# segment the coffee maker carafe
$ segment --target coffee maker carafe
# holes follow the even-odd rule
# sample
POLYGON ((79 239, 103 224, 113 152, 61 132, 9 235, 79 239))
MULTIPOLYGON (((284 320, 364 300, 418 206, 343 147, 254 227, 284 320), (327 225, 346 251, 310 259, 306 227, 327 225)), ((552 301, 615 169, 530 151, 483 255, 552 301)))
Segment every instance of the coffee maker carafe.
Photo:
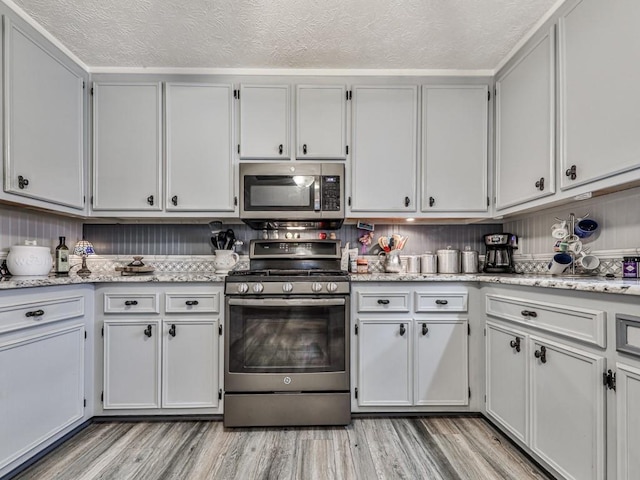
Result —
POLYGON ((513 261, 513 250, 517 248, 517 236, 509 233, 497 233, 495 234, 488 234, 484 236, 484 240, 486 247, 486 255, 483 270, 486 273, 515 273, 513 261))

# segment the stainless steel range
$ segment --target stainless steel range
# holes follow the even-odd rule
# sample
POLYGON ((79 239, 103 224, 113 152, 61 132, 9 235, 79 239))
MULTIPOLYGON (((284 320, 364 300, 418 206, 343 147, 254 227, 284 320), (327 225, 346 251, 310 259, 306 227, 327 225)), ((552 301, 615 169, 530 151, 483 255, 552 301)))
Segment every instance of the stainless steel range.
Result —
POLYGON ((228 427, 306 425, 342 425, 350 423, 349 366, 349 304, 350 284, 348 274, 340 269, 340 242, 336 240, 252 240, 250 247, 250 270, 231 272, 227 277, 225 285, 225 402, 224 425, 228 427))

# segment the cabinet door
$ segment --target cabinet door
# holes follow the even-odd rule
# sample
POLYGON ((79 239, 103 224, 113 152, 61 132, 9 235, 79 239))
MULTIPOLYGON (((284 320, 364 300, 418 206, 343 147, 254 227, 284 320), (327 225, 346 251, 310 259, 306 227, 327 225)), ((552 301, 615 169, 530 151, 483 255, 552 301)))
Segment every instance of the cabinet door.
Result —
POLYGON ((433 319, 427 320, 416 320, 414 324, 415 350, 414 362, 415 374, 414 405, 468 405, 468 369, 467 365, 468 349, 467 320, 454 321, 433 319))
POLYGON ((346 101, 345 94, 346 90, 343 85, 328 85, 306 86, 302 85, 297 87, 297 134, 296 159, 344 159, 346 155, 346 101))
POLYGON ((6 135, 5 180, 5 191, 78 209, 84 208, 83 113, 83 79, 81 75, 67 66, 5 17, 5 115, 6 135))
POLYGON ((527 364, 528 350, 527 336, 518 331, 487 322, 486 329, 486 412, 525 444, 528 442, 528 423, 527 418, 529 393, 527 364))
POLYGON ((423 86, 423 137, 423 179, 422 210, 458 212, 486 211, 488 207, 487 185, 488 129, 488 89, 487 85, 469 86, 423 86))
POLYGON ((189 84, 167 83, 166 88, 166 131, 167 193, 165 201, 166 211, 234 211, 233 139, 232 135, 233 89, 231 85, 189 84))
POLYGON ((403 320, 377 320, 359 319, 358 346, 358 406, 405 406, 412 405, 412 376, 411 319, 403 320))
POLYGON ((240 89, 240 158, 247 159, 267 159, 290 160, 289 148, 290 138, 290 87, 286 85, 242 85, 240 89))
POLYGON ((104 328, 104 409, 123 408, 160 408, 160 341, 159 320, 115 321, 105 320, 104 328))
POLYGON ((542 339, 531 337, 530 353, 531 397, 531 449, 568 479, 582 480, 597 479, 604 479, 605 475, 605 389, 602 383, 602 375, 605 369, 605 362, 604 358, 578 349, 542 339))
POLYGON ((169 320, 165 319, 163 323, 162 374, 162 406, 166 408, 181 408, 218 407, 219 371, 218 367, 219 343, 218 320, 187 320, 181 319, 169 320))
POLYGON ((561 188, 570 188, 626 171, 640 167, 640 126, 638 86, 640 82, 640 44, 637 31, 640 20, 640 1, 601 2, 585 0, 579 2, 559 20, 560 91, 561 153, 561 188), (575 175, 571 174, 574 165, 575 175))
POLYGON ((353 136, 352 166, 351 183, 352 187, 351 212, 416 212, 417 197, 417 86, 360 86, 353 89, 352 122, 353 136))
POLYGON ((0 344, 0 390, 2 397, 0 404, 0 423, 2 431, 0 438, 0 468, 6 465, 83 417, 84 413, 83 401, 84 395, 84 327, 80 325, 40 334, 30 333, 28 337, 20 340, 0 344))
POLYGON ((497 77, 496 86, 496 208, 503 209, 555 193, 555 179, 554 175, 555 157, 554 151, 555 145, 555 96, 554 91, 555 79, 554 30, 551 30, 540 39, 511 68, 497 77))
POLYGON ((640 435, 640 369, 618 363, 616 379, 617 415, 617 480, 633 480, 640 471, 640 435))
POLYGON ((114 83, 94 83, 93 141, 94 139, 93 210, 156 211, 162 208, 160 195, 161 175, 161 83, 118 84, 114 83))

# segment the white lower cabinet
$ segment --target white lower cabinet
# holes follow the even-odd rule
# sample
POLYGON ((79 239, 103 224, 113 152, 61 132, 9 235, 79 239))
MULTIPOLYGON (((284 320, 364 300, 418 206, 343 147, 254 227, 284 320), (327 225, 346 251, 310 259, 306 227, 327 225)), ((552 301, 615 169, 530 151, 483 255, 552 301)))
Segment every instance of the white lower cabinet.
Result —
POLYGON ((519 331, 492 323, 487 321, 486 328, 486 412, 524 443, 528 443, 528 379, 527 358, 528 345, 527 336, 519 331))
MULTIPOLYGON (((468 318, 455 313, 423 314, 420 300, 425 294, 419 287, 387 286, 358 286, 354 287, 354 304, 355 332, 353 349, 356 353, 354 359, 357 365, 355 383, 357 407, 375 407, 379 409, 403 407, 412 409, 418 407, 468 405, 469 398, 468 375, 468 318)), ((442 292, 440 296, 447 299, 457 295, 465 296, 459 311, 466 311, 466 292, 442 292)), ((445 300, 441 300, 443 311, 447 308, 445 300)))
POLYGON ((358 403, 362 406, 412 406, 412 373, 413 359, 410 332, 412 321, 387 319, 368 319, 358 318, 358 328, 358 403))
POLYGON ((206 413, 221 413, 221 362, 222 322, 220 312, 221 287, 178 288, 174 286, 167 293, 159 289, 131 292, 111 287, 103 293, 104 338, 103 393, 103 410, 172 409, 166 413, 180 413, 178 409, 202 409, 206 413), (157 299, 157 307, 148 304, 149 299, 157 299), (158 311, 156 315, 147 313, 150 309, 158 311))
POLYGON ((603 373, 606 369, 606 351, 595 346, 585 347, 590 342, 581 334, 584 324, 598 328, 600 323, 605 324, 605 315, 600 315, 596 320, 586 315, 583 308, 562 305, 562 314, 568 317, 574 308, 573 332, 562 323, 554 330, 553 324, 540 321, 545 317, 544 305, 556 305, 546 299, 536 300, 533 295, 524 295, 521 299, 490 294, 486 296, 487 314, 500 320, 489 319, 486 323, 486 412, 490 417, 563 478, 579 480, 596 480, 606 478, 606 389, 603 385, 603 373), (511 310, 496 308, 507 297, 514 309, 527 313, 527 321, 513 316, 511 310), (548 330, 550 335, 541 336, 540 329, 548 330), (535 302, 536 310, 530 309, 535 302))
POLYGON ((162 370, 163 374, 162 385, 162 407, 170 408, 218 407, 218 362, 219 350, 218 346, 219 322, 215 320, 164 319, 163 326, 162 370))
POLYGON ((0 296, 0 477, 1 477, 82 423, 85 418, 85 340, 84 295, 80 290, 60 292, 60 289, 34 288, 18 292, 8 291, 0 296))
POLYGON ((530 337, 531 405, 531 435, 530 444, 533 451, 569 479, 584 480, 605 478, 605 390, 602 385, 602 374, 605 369, 604 357, 567 345, 537 337, 530 337))
POLYGON ((105 320, 104 325, 104 408, 160 408, 160 336, 158 320, 146 320, 124 319, 115 321, 105 320))
POLYGON ((414 353, 414 405, 467 405, 469 397, 468 387, 467 356, 468 324, 466 320, 428 319, 414 321, 415 348, 414 353))
POLYGON ((635 479, 640 471, 640 432, 640 368, 621 363, 617 363, 616 383, 617 403, 617 480, 630 480, 635 479))

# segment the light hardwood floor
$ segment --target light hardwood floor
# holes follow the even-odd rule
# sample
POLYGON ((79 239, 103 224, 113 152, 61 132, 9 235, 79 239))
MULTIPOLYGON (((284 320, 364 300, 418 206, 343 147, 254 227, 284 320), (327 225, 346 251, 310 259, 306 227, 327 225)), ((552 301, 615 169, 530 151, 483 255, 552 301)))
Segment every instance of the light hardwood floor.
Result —
POLYGON ((323 479, 434 479, 510 479, 517 480, 549 478, 527 459, 484 419, 473 417, 394 417, 390 418, 356 418, 348 427, 271 428, 224 429, 221 421, 129 422, 94 423, 15 478, 20 480, 33 479, 83 480, 230 479, 323 479))

